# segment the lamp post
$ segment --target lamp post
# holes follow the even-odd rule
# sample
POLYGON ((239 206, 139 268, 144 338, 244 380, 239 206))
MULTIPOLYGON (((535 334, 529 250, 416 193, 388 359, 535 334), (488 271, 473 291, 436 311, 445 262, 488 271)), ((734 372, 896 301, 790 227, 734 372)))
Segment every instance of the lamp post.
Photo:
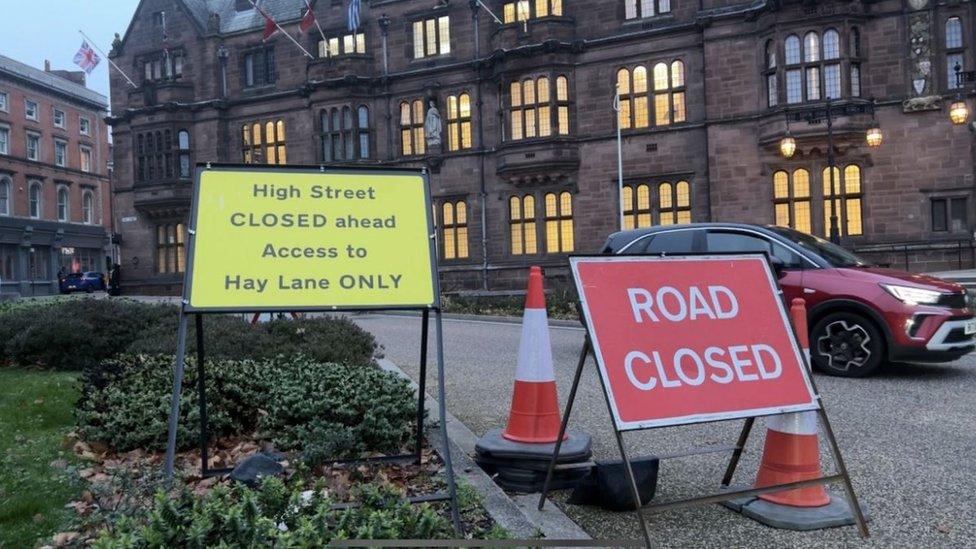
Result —
POLYGON ((790 121, 804 121, 810 124, 818 124, 826 121, 827 131, 827 160, 829 175, 830 202, 829 219, 829 238, 832 243, 839 244, 840 236, 838 217, 836 209, 837 191, 835 171, 836 167, 833 138, 833 125, 834 117, 847 116, 862 114, 872 114, 871 124, 865 135, 867 145, 872 148, 880 146, 883 141, 883 134, 874 116, 875 112, 874 102, 860 102, 835 105, 831 99, 827 99, 824 105, 786 111, 786 135, 780 140, 780 152, 786 158, 791 158, 796 151, 796 141, 790 131, 790 121))
POLYGON ((617 161, 618 166, 618 194, 620 205, 618 214, 619 228, 622 232, 625 228, 625 210, 626 206, 623 202, 624 195, 622 141, 622 130, 620 121, 621 101, 619 89, 619 85, 616 86, 613 104, 613 109, 616 114, 617 161))

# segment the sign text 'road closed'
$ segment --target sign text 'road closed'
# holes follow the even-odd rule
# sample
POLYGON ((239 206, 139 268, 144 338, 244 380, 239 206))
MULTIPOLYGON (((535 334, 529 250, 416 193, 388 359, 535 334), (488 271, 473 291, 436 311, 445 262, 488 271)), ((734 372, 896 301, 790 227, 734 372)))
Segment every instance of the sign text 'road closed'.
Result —
POLYGON ((424 179, 419 173, 386 171, 315 172, 288 170, 218 168, 200 172, 197 194, 190 283, 189 306, 195 309, 366 307, 427 306, 434 302, 434 283, 430 241, 429 200, 424 179))
POLYGON ((609 393, 618 428, 629 429, 700 422, 817 408, 816 400, 765 259, 759 256, 723 256, 675 258, 623 257, 575 258, 570 259, 603 380, 609 393))

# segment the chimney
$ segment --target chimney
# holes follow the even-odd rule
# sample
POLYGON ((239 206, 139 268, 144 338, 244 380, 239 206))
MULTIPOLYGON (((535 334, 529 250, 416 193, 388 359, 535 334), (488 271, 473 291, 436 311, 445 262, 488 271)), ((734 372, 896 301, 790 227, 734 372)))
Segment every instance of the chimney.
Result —
POLYGON ((235 0, 235 11, 240 12, 251 10, 253 7, 248 0, 235 0))
POLYGON ((46 72, 50 72, 51 70, 50 61, 46 59, 45 58, 44 65, 44 71, 46 72))

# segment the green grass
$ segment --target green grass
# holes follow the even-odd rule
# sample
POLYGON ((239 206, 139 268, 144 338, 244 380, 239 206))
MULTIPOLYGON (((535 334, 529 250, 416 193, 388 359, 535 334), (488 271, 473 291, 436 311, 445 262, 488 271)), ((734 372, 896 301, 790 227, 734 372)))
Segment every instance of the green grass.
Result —
POLYGON ((72 512, 63 506, 79 494, 80 485, 68 477, 63 470, 51 467, 50 462, 62 458, 72 462, 71 452, 60 449, 61 441, 73 424, 72 409, 78 393, 75 374, 34 371, 15 369, 0 369, 0 474, 0 548, 34 547, 38 538, 49 536, 63 528, 70 521, 72 512))

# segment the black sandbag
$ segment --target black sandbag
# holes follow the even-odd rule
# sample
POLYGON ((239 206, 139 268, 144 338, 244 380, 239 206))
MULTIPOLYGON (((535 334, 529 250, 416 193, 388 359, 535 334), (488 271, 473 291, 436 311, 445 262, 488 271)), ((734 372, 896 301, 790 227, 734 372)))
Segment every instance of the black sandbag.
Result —
MULTIPOLYGON (((613 511, 633 511, 635 507, 630 485, 625 466, 621 460, 606 462, 598 462, 590 469, 590 474, 579 483, 572 493, 568 501, 572 504, 591 505, 613 511)), ((642 504, 647 504, 654 497, 660 461, 653 455, 632 460, 631 465, 642 504)))

